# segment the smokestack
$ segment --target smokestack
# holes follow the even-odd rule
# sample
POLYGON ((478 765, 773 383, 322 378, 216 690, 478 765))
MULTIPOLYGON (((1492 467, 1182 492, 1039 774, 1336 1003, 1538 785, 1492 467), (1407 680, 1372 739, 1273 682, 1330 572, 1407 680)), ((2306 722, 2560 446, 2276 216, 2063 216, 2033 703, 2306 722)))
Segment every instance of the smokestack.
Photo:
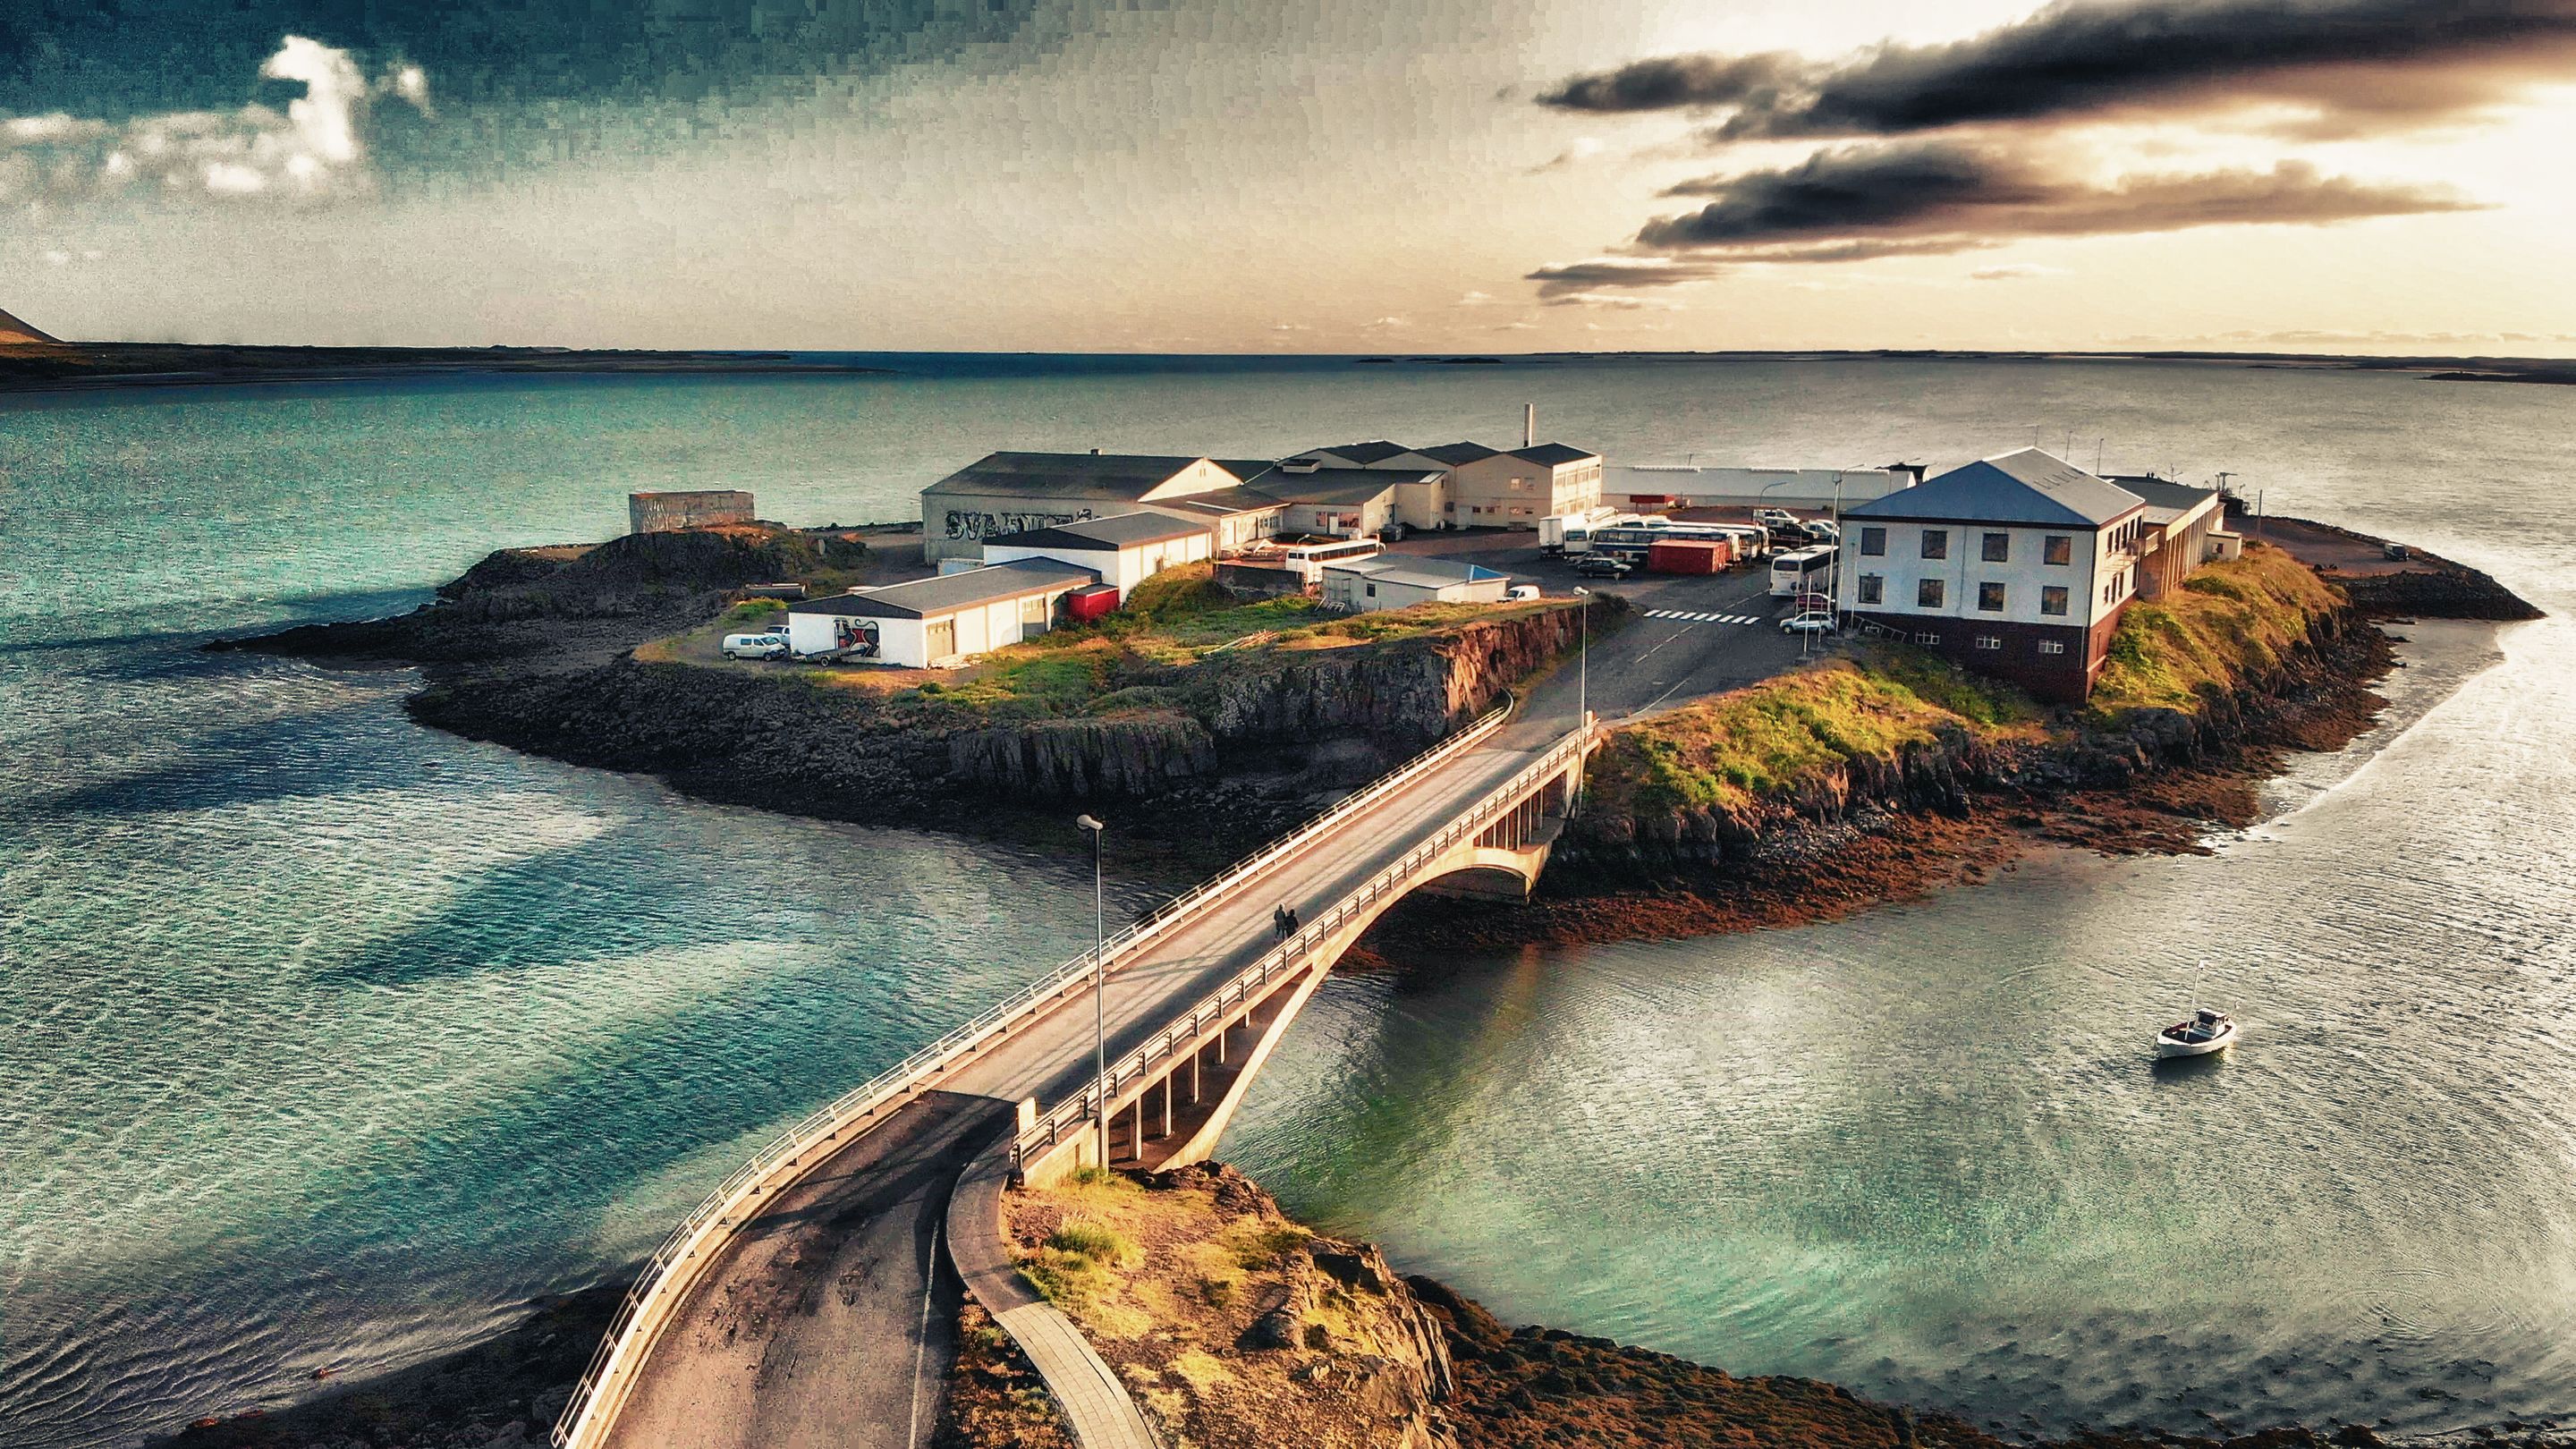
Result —
POLYGON ((1524 434, 1524 448, 1535 446, 1535 403, 1525 403, 1524 434))

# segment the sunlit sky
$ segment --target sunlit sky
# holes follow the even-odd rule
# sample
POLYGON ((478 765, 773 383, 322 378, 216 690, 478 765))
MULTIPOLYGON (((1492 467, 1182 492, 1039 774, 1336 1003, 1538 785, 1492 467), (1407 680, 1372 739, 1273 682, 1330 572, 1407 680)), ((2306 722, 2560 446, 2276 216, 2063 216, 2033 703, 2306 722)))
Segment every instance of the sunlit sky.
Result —
POLYGON ((0 16, 0 306, 61 337, 198 341, 934 349, 1362 352, 1874 347, 2260 350, 2575 355, 2576 0, 2170 0, 2039 9, 2021 0, 1535 0, 1006 0, 999 4, 809 0, 480 0, 354 7, 325 0, 166 0, 124 15, 0 16))

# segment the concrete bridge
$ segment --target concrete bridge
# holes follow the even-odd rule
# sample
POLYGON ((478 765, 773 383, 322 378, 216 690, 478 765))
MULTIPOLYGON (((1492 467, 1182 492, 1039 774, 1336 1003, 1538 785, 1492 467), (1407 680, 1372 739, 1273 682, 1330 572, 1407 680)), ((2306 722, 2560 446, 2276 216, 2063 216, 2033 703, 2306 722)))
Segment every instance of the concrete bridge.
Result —
POLYGON ((553 1434, 563 1449, 726 1449, 922 1445, 936 1420, 961 1278, 1045 1374, 1087 1449, 1151 1445, 1153 1436, 1117 1381, 1065 1320, 1026 1292, 1000 1236, 1000 1191, 1015 1174, 1043 1184, 1100 1158, 1097 1112, 1106 1104, 1110 1163, 1159 1169, 1207 1157, 1264 1061, 1340 955, 1394 902, 1417 889, 1522 898, 1542 871, 1599 733, 1587 718, 1512 718, 1499 709, 1107 941, 1101 1005, 1111 1054, 1106 1075, 1094 1074, 1093 960, 1089 952, 791 1129, 720 1186, 649 1260, 553 1434), (1281 940, 1271 914, 1283 902, 1299 911, 1302 928, 1281 940))

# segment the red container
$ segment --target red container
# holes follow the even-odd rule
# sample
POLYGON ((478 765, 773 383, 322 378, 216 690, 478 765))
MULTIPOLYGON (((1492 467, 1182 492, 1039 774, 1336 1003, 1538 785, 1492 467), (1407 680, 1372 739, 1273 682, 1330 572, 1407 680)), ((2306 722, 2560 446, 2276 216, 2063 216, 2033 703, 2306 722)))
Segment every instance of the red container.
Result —
POLYGON ((1113 611, 1119 605, 1119 594, 1116 586, 1104 583, 1087 586, 1071 591, 1065 596, 1067 609, 1072 620, 1078 623, 1094 621, 1113 611))
POLYGON ((1650 545, 1646 566, 1649 573, 1679 575, 1710 575, 1723 572, 1731 561, 1732 547, 1725 540, 1658 540, 1650 545))

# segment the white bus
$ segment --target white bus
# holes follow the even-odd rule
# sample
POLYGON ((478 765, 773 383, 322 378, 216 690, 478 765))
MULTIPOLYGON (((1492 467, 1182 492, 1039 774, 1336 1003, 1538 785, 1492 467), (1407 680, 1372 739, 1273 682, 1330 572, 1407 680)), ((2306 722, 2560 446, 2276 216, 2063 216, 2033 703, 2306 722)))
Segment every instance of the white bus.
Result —
POLYGON ((1557 515, 1541 519, 1539 524, 1540 544, 1543 552, 1579 554, 1588 551, 1591 534, 1603 527, 1630 524, 1638 521, 1639 515, 1631 513, 1624 514, 1608 508, 1597 508, 1578 513, 1557 515))
POLYGON ((1775 555, 1771 564, 1769 594, 1776 597, 1793 597, 1809 594, 1824 594, 1837 551, 1832 546, 1813 546, 1775 555))
POLYGON ((1727 541, 1734 545, 1734 558, 1748 562, 1767 550, 1767 539, 1763 530, 1747 525, 1677 522, 1658 516, 1631 522, 1595 526, 1585 547, 1633 562, 1643 558, 1654 542, 1669 540, 1727 541))

